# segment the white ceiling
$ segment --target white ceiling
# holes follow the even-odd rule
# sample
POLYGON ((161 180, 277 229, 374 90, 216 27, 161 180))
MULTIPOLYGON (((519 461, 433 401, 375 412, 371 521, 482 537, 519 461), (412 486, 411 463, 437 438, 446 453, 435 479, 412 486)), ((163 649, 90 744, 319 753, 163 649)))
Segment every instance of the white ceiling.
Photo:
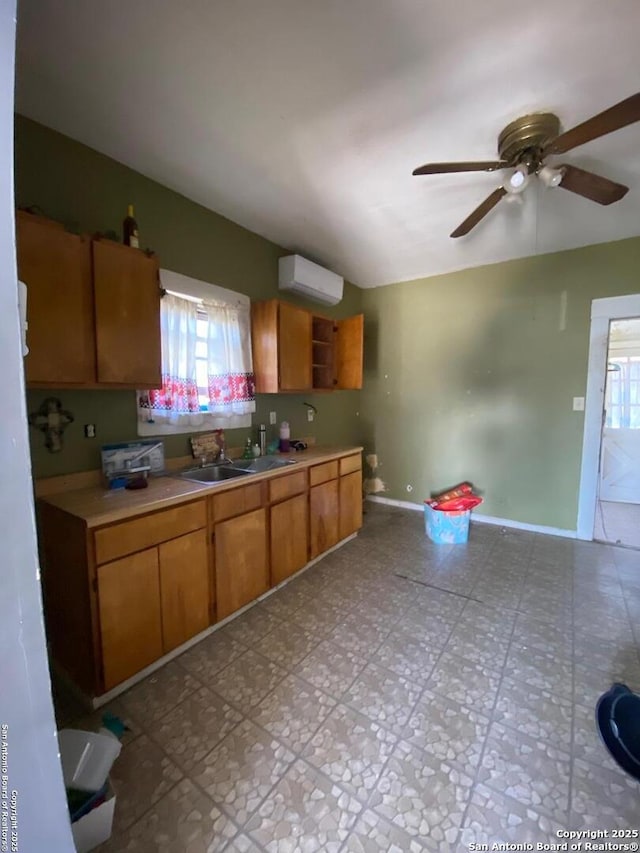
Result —
POLYGON ((554 110, 567 129, 639 90, 640 3, 636 0, 539 0, 534 4, 502 0, 138 0, 119 3, 100 0, 21 0, 18 7, 17 110, 98 150, 289 249, 329 267, 360 286, 367 287, 640 234, 640 122, 561 157, 631 187, 623 201, 606 208, 560 189, 527 188, 522 206, 503 202, 467 237, 452 241, 448 235, 500 182, 491 172, 412 178, 411 170, 428 161, 495 158, 497 132, 514 117, 532 111, 554 110))

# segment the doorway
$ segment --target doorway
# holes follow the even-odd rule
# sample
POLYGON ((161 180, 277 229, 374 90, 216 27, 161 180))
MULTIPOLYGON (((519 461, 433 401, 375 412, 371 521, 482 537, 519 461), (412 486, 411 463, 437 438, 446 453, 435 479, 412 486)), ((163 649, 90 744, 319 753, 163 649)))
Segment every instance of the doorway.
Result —
POLYGON ((594 539, 640 549, 640 317, 610 321, 606 371, 605 390, 598 484, 598 498, 595 518, 594 539))
POLYGON ((640 294, 596 300, 592 301, 590 343, 577 532, 578 538, 590 540, 595 539, 640 548, 640 294))

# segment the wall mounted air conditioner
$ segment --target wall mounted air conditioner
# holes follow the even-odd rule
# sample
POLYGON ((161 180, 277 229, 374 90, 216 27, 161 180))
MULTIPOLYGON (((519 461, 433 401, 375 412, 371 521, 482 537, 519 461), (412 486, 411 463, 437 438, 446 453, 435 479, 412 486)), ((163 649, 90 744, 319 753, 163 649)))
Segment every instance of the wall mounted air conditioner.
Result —
POLYGON ((279 258, 279 289, 294 292, 313 300, 330 305, 335 305, 342 299, 344 279, 338 275, 298 255, 292 255, 279 258))

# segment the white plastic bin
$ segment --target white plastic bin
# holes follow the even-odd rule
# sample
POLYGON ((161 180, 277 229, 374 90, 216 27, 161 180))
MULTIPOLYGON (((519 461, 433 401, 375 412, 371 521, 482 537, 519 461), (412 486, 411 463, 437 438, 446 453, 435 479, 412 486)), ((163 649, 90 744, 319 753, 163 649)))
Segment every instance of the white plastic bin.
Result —
POLYGON ((106 841, 111 837, 116 799, 116 795, 109 783, 105 801, 72 824, 72 833, 77 853, 88 853, 106 841))
POLYGON ((113 764, 121 750, 121 743, 116 738, 109 735, 70 729, 63 729, 58 732, 58 739, 65 786, 83 791, 92 792, 98 791, 105 783, 113 764))

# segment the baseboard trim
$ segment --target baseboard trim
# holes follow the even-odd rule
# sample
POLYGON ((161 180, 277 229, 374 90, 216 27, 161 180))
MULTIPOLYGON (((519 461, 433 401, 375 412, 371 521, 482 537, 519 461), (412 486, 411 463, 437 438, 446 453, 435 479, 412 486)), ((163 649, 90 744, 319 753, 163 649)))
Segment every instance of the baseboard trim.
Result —
POLYGON ((577 539, 577 531, 548 526, 531 524, 508 519, 499 518, 485 515, 475 514, 471 517, 474 522, 484 523, 527 531, 566 538, 577 539))
MULTIPOLYGON (((473 522, 489 524, 504 527, 573 539, 577 539, 577 531, 548 526, 531 524, 523 522, 474 513, 472 517, 473 522)), ((378 496, 371 495, 366 498, 372 502, 390 505, 415 511, 423 512, 423 505, 410 502, 386 498, 378 496)))
POLYGON ((367 495, 366 500, 371 502, 384 504, 421 512, 425 511, 422 504, 416 504, 411 502, 381 497, 374 495, 367 495))

